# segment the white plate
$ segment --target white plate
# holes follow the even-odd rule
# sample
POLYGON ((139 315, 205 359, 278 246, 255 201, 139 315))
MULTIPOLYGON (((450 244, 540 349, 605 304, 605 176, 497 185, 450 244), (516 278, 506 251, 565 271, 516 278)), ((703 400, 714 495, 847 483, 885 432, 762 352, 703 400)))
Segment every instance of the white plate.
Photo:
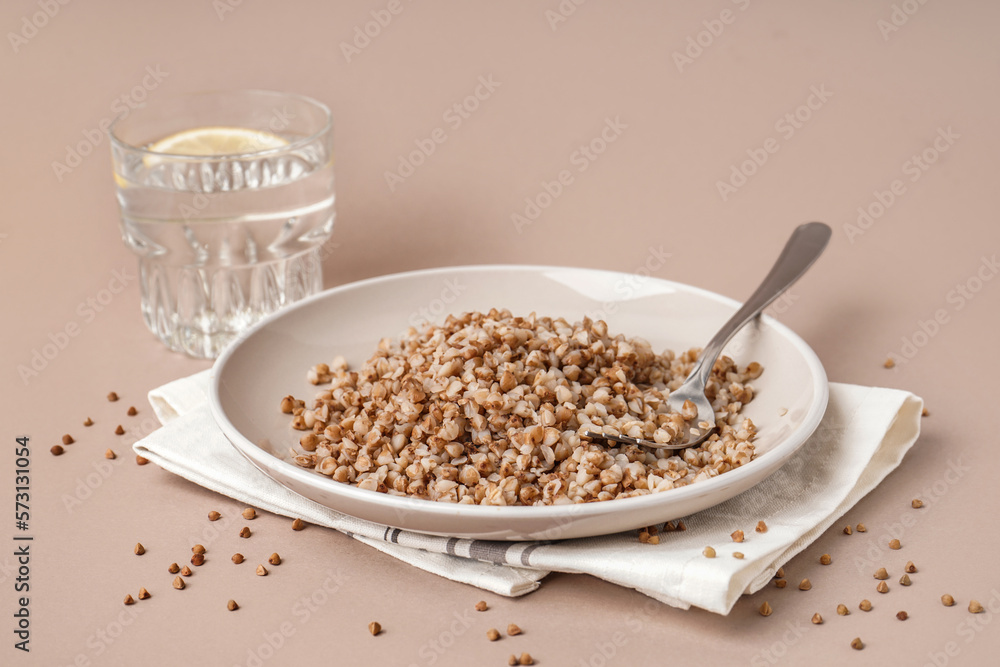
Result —
POLYGON ((813 351, 797 335, 770 317, 746 326, 724 351, 742 365, 757 360, 766 370, 753 384, 758 393, 744 411, 759 428, 755 461, 714 478, 664 492, 633 498, 571 505, 502 507, 452 504, 388 495, 343 484, 294 464, 288 450, 299 438, 277 406, 287 393, 310 402, 319 389, 306 381, 306 370, 315 364, 342 354, 354 368, 370 357, 381 337, 394 337, 426 318, 439 323, 449 313, 505 307, 517 316, 531 313, 577 321, 585 315, 606 320, 610 331, 648 339, 655 350, 700 348, 740 305, 733 300, 690 286, 647 277, 586 269, 522 266, 481 266, 437 269, 386 276, 341 286, 306 299, 260 322, 216 361, 211 400, 213 414, 232 444, 263 472, 296 492, 327 507, 380 524, 432 534, 500 540, 562 539, 613 533, 683 517, 725 501, 763 480, 787 461, 817 427, 827 407, 828 387, 824 369, 813 351))

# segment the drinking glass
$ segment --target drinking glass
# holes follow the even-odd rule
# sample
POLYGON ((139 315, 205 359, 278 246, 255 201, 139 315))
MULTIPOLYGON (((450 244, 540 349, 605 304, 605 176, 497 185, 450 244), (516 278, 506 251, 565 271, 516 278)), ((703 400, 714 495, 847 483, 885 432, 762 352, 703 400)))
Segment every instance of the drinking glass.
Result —
POLYGON ((122 234, 126 245, 138 256, 142 314, 148 328, 170 348, 198 358, 214 358, 247 327, 269 313, 322 289, 323 245, 332 232, 334 220, 334 183, 331 116, 328 108, 319 102, 299 95, 262 91, 194 93, 152 102, 117 119, 111 129, 111 147, 122 234))

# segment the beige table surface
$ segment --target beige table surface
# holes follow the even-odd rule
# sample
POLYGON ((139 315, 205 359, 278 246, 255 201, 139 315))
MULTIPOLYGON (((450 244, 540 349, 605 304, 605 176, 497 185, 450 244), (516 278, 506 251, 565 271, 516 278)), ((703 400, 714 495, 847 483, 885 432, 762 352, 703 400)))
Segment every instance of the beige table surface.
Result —
POLYGON ((31 437, 30 655, 15 650, 15 518, 6 515, 0 554, 2 665, 503 665, 511 652, 529 651, 543 665, 751 664, 996 665, 1000 587, 998 521, 998 267, 998 25, 1000 6, 991 2, 810 2, 739 0, 705 3, 403 2, 365 48, 346 54, 344 46, 389 2, 71 2, 19 0, 3 3, 0 250, 2 333, 3 504, 14 505, 15 436, 31 437), (900 468, 841 521, 868 524, 867 535, 828 533, 785 567, 792 585, 743 598, 729 616, 673 609, 591 577, 555 574, 526 598, 505 599, 413 569, 333 531, 312 527, 294 534, 285 518, 260 516, 252 543, 236 537, 238 505, 154 467, 137 467, 117 423, 142 433, 156 426, 144 395, 153 386, 209 366, 169 352, 146 331, 139 315, 135 263, 119 238, 107 140, 98 129, 127 101, 216 87, 294 90, 329 103, 336 117, 338 218, 324 272, 327 286, 406 269, 477 263, 549 263, 635 271, 644 265, 652 247, 672 254, 654 273, 739 298, 746 296, 794 224, 817 218, 836 229, 828 253, 774 313, 814 347, 832 380, 904 388, 925 397, 929 411, 921 438, 900 468), (884 545, 895 524, 902 534, 903 557, 919 564, 913 586, 875 594, 866 553, 889 559, 884 545), (384 174, 438 126, 448 137, 415 173, 390 191, 384 174), (574 181, 532 224, 518 231, 511 219, 563 169, 573 169, 574 181), (208 544, 210 557, 183 593, 170 589, 167 564, 182 560, 193 542, 208 544), (599 135, 609 118, 621 127, 615 141, 581 173, 573 152, 599 135), (456 128, 442 116, 476 89, 480 78, 493 82, 488 98, 456 128), (255 563, 278 549, 286 562, 264 579, 227 562, 238 548, 255 563), (738 187, 719 189, 750 155, 762 162, 738 187), (488 644, 484 631, 512 621, 525 635, 488 644), (65 432, 77 440, 61 458, 47 453, 65 432), (218 535, 204 517, 214 508, 231 518, 218 535), (153 598, 125 608, 121 599, 144 585, 153 598), (971 597, 995 610, 975 617, 965 609, 971 597), (907 360, 889 371, 881 365, 893 353, 907 360), (482 598, 493 607, 486 615, 468 612, 482 598), (370 619, 386 628, 378 639, 366 633, 370 619), (775 608, 769 619, 755 613, 765 599, 775 608), (919 494, 931 501, 919 512, 908 505, 919 494), (108 446, 122 455, 102 471, 108 446), (951 609, 937 602, 944 592, 959 600, 951 609), (865 596, 876 605, 867 615, 856 608, 865 596), (814 584, 805 594, 793 584, 805 576, 814 584), (868 644, 860 653, 848 647, 856 635, 868 644), (849 617, 835 615, 838 601, 853 608, 849 617), (224 609, 231 596, 243 606, 236 614, 224 609), (875 215, 858 227, 859 206, 875 215), (827 551, 836 561, 828 568, 816 562, 827 551), (131 553, 137 540, 148 549, 140 559, 131 553))

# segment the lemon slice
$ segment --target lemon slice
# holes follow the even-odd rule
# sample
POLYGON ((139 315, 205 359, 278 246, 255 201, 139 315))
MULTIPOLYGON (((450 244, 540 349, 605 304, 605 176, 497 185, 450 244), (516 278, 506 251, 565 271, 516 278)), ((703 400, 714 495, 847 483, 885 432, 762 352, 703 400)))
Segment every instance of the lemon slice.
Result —
POLYGON ((147 150, 160 154, 190 156, 223 156, 249 154, 288 146, 288 141, 278 136, 266 131, 234 127, 201 127, 182 131, 150 144, 147 150))

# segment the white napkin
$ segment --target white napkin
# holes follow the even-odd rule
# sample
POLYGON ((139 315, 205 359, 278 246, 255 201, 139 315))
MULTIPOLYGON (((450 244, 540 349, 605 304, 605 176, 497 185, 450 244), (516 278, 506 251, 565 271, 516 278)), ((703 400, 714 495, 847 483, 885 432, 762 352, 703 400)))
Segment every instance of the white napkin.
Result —
POLYGON ((149 401, 164 427, 134 445, 135 451, 160 466, 199 485, 264 510, 340 530, 392 556, 433 573, 511 597, 534 591, 549 571, 586 573, 634 589, 672 606, 687 608, 692 605, 726 615, 742 593, 756 592, 770 580, 776 570, 815 539, 894 469, 918 437, 923 400, 905 391, 831 383, 829 407, 817 431, 786 465, 765 481, 725 503, 686 518, 687 530, 662 533, 660 545, 641 544, 634 531, 599 537, 552 542, 494 542, 431 536, 378 525, 335 512, 292 492, 259 471, 233 448, 212 418, 207 402, 210 370, 169 383, 149 393, 149 401), (731 542, 730 532, 742 528, 748 538, 740 545, 731 542), (708 560, 701 553, 706 545, 714 545, 720 557, 708 560), (767 522, 767 533, 753 532, 758 520, 767 522), (745 553, 743 561, 730 556, 735 549, 745 553))

